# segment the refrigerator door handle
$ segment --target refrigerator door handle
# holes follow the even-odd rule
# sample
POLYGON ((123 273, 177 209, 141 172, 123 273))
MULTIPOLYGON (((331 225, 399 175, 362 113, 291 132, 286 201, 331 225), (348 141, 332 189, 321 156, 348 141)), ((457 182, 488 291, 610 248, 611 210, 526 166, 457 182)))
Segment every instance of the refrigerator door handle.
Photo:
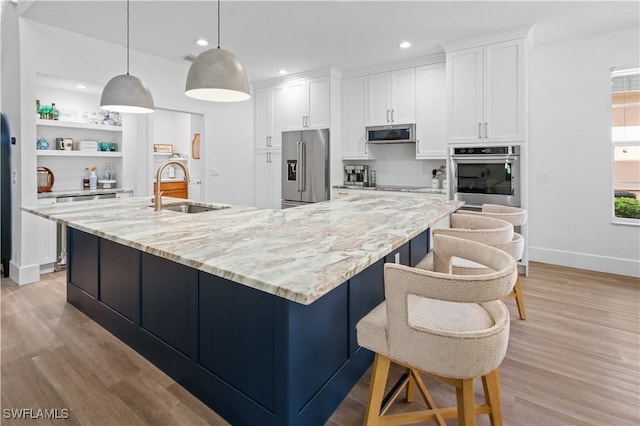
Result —
POLYGON ((300 184, 301 192, 305 192, 306 190, 306 143, 302 142, 301 143, 301 163, 302 167, 300 175, 300 184))
POLYGON ((302 142, 298 142, 297 145, 297 153, 296 157, 297 163, 297 174, 296 178, 297 192, 301 192, 302 191, 301 186, 301 178, 304 174, 304 170, 302 164, 302 154, 301 156, 302 150, 302 142))

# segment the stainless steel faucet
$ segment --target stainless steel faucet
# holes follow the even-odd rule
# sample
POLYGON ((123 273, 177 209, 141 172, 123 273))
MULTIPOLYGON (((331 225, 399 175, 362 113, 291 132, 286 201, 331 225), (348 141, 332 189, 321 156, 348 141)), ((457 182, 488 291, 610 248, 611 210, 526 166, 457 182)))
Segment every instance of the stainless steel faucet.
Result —
POLYGON ((184 178, 186 182, 190 182, 190 177, 189 172, 185 164, 181 161, 173 159, 169 159, 161 164, 158 168, 156 174, 156 186, 154 196, 154 211, 162 211, 162 193, 160 190, 161 178, 162 172, 167 165, 174 164, 180 166, 184 172, 184 178))

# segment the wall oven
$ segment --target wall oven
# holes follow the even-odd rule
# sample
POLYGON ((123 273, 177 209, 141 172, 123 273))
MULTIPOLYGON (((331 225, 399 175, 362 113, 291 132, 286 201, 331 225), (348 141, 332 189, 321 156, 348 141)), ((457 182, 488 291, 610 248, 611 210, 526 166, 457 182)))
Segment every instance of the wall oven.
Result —
POLYGON ((450 192, 454 200, 463 201, 470 207, 477 207, 487 203, 518 207, 521 207, 521 187, 520 146, 495 146, 491 147, 450 147, 450 192))

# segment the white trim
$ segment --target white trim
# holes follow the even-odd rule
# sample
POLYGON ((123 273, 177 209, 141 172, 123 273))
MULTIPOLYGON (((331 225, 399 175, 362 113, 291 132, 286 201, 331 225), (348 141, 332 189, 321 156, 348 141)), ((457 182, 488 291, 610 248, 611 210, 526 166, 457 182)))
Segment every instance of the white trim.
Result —
POLYGON ((251 83, 254 90, 282 85, 301 80, 328 76, 332 76, 342 79, 342 71, 334 67, 327 68, 317 69, 270 79, 251 83))
POLYGON ((11 261, 9 265, 10 279, 17 283, 18 285, 22 285, 31 283, 36 282, 40 280, 40 265, 36 264, 24 266, 19 266, 12 261, 11 261))
POLYGON ((538 247, 530 247, 529 252, 529 260, 532 261, 558 265, 582 269, 602 272, 635 277, 640 277, 640 260, 615 257, 604 256, 538 247))
POLYGON ((439 65, 445 62, 445 54, 441 52, 431 54, 412 58, 403 61, 399 61, 372 66, 353 69, 344 72, 342 76, 343 79, 366 76, 385 72, 428 65, 439 65))
POLYGON ((527 38, 531 29, 534 24, 527 24, 494 32, 482 34, 462 39, 440 43, 440 47, 446 52, 454 51, 468 48, 516 39, 527 38))

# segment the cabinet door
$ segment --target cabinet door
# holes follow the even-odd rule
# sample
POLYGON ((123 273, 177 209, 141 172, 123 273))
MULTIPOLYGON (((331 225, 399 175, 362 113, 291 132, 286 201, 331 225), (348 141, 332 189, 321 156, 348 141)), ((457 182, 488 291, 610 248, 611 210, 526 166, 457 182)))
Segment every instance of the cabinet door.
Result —
POLYGON ((416 119, 415 110, 415 101, 416 97, 415 90, 415 68, 411 68, 391 72, 390 77, 390 123, 405 124, 415 123, 416 119))
POLYGON ((271 113, 271 138, 269 142, 269 148, 280 149, 282 144, 282 132, 287 130, 288 108, 288 94, 286 88, 282 86, 270 88, 271 92, 271 101, 270 105, 271 113))
POLYGON ((255 149, 265 149, 269 147, 270 140, 272 127, 272 107, 270 104, 272 101, 271 92, 271 88, 257 89, 254 94, 255 110, 255 149))
POLYGON ((282 154, 278 151, 271 151, 269 158, 269 176, 271 189, 270 194, 270 203, 269 208, 276 209, 281 209, 282 197, 281 195, 282 191, 282 177, 281 172, 282 164, 282 154))
POLYGON ((281 208, 281 178, 280 174, 281 168, 281 153, 277 151, 256 151, 255 157, 254 194, 254 203, 256 207, 279 209, 281 208))
POLYGON ((486 142, 524 142, 524 120, 525 116, 524 87, 524 61, 525 49, 524 40, 514 40, 505 42, 488 45, 484 47, 484 120, 486 124, 484 136, 486 142))
POLYGON ((324 128, 329 128, 330 124, 330 85, 328 76, 316 79, 312 79, 307 82, 307 94, 308 98, 307 103, 308 107, 306 125, 307 128, 313 128, 317 129, 324 128))
POLYGON ((477 47, 448 53, 446 59, 447 74, 448 122, 448 138, 450 143, 474 143, 483 141, 483 85, 482 70, 483 66, 482 47, 477 47))
POLYGON ((360 77, 344 80, 342 83, 342 159, 360 159, 369 158, 365 129, 367 120, 367 77, 360 77))
POLYGON ((446 125, 446 86, 445 63, 434 65, 424 66, 416 69, 416 159, 432 158, 443 159, 447 157, 446 125))
MULTIPOLYGON (((57 256, 56 252, 57 248, 57 226, 56 222, 38 216, 36 217, 37 239, 37 258, 38 264, 43 265, 53 263, 57 261, 57 256)), ((56 204, 56 198, 44 199, 38 200, 37 206, 56 204)))
POLYGON ((286 124, 286 130, 294 130, 303 129, 306 124, 305 115, 306 117, 306 109, 305 105, 306 97, 306 89, 304 80, 287 85, 286 90, 287 115, 286 124))
POLYGON ((265 208, 270 208, 271 198, 271 192, 270 167, 268 162, 270 151, 259 151, 255 153, 254 194, 254 203, 256 207, 265 208))
POLYGON ((368 81, 369 88, 368 117, 368 125, 385 125, 390 123, 389 93, 390 77, 389 73, 379 73, 381 74, 370 75, 368 81))

